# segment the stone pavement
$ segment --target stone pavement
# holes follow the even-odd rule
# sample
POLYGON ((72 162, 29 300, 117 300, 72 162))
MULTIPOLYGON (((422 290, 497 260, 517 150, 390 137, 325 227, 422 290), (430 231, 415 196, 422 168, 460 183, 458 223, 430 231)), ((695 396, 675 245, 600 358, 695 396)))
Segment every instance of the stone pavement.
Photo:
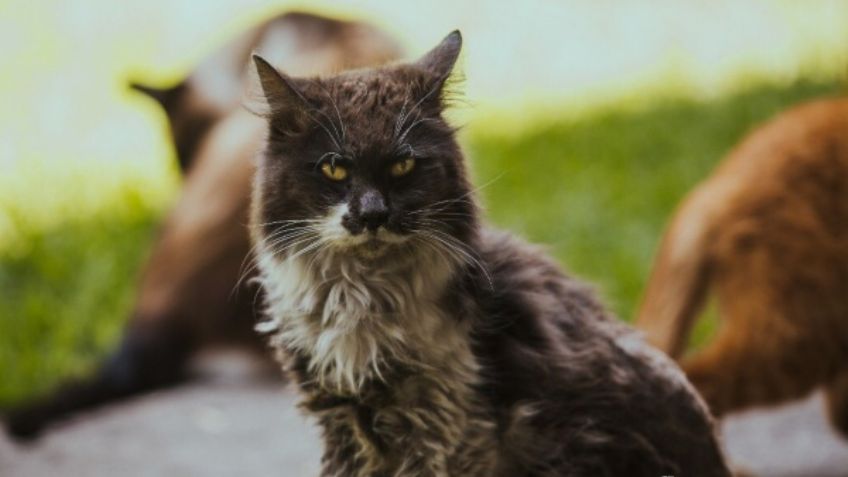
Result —
MULTIPOLYGON (((35 446, 25 447, 12 443, 0 432, 0 477, 43 477, 59 475, 92 477, 191 476, 269 476, 296 477, 316 475, 319 455, 317 430, 294 409, 295 394, 274 381, 251 379, 207 380, 176 389, 152 394, 96 412, 58 427, 35 446)), ((729 456, 755 475, 769 477, 848 477, 848 443, 837 438, 823 418, 821 395, 815 395, 810 399, 775 410, 750 412, 728 419, 722 427, 729 456)))

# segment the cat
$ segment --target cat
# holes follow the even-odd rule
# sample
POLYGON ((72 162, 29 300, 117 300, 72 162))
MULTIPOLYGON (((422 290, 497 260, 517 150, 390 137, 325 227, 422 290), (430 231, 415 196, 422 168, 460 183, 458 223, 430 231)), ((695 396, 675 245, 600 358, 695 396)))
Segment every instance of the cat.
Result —
POLYGON ((239 34, 197 65, 187 77, 171 87, 156 87, 137 81, 130 81, 131 88, 155 100, 164 110, 168 118, 169 131, 181 169, 187 171, 196 155, 198 148, 213 126, 242 105, 250 55, 257 51, 288 68, 303 72, 335 72, 348 68, 378 64, 398 58, 402 51, 395 40, 371 25, 361 22, 340 20, 298 11, 292 11, 275 17, 239 34))
POLYGON ((819 386, 825 387, 831 421, 848 438, 848 275, 848 98, 820 99, 788 110, 749 134, 726 158, 709 178, 695 188, 680 205, 662 239, 637 322, 655 345, 677 359, 683 354, 689 333, 708 292, 715 291, 721 324, 718 334, 704 349, 683 360, 683 369, 717 416, 757 405, 775 404, 804 396, 819 386))
POLYGON ((259 326, 302 393, 301 407, 317 419, 323 434, 322 476, 445 476, 728 476, 707 409, 673 362, 607 313, 587 286, 567 276, 541 250, 483 224, 453 128, 443 118, 450 88, 446 86, 461 48, 461 36, 456 30, 418 61, 313 78, 296 78, 283 74, 259 56, 254 57, 268 122, 266 146, 259 155, 252 202, 251 231, 256 247, 267 317, 259 326))
POLYGON ((250 281, 252 262, 247 227, 253 156, 261 140, 264 121, 245 111, 241 104, 251 50, 258 50, 302 74, 335 72, 346 68, 380 64, 399 56, 400 49, 396 42, 380 30, 361 22, 337 20, 294 11, 275 18, 248 31, 216 52, 177 86, 162 89, 136 84, 133 88, 151 96, 162 105, 169 118, 170 128, 185 178, 180 197, 164 221, 138 284, 136 303, 119 346, 92 375, 67 382, 52 392, 7 411, 3 421, 10 435, 21 440, 35 439, 45 427, 74 413, 154 389, 177 384, 186 379, 187 363, 199 352, 212 346, 238 346, 271 364, 265 345, 253 331, 258 315, 253 301, 257 291, 250 281))

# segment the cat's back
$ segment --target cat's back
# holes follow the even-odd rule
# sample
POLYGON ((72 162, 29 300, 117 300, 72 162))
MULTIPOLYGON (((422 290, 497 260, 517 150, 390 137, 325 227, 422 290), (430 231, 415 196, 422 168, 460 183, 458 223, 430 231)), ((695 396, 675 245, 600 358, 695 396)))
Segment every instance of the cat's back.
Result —
POLYGON ((675 364, 606 312, 590 287, 562 272, 540 247, 529 245, 501 231, 484 231, 480 253, 491 277, 491 287, 482 300, 483 317, 477 331, 475 351, 488 379, 483 389, 500 415, 500 420, 508 424, 505 462, 512 466, 502 475, 562 476, 573 475, 619 476, 687 475, 728 476, 713 430, 707 410, 675 364), (550 465, 550 474, 540 469, 550 465))
POLYGON ((749 190, 766 190, 771 183, 784 183, 793 179, 804 179, 796 174, 807 168, 848 168, 848 98, 827 98, 807 102, 786 110, 753 130, 727 156, 706 183, 716 183, 733 177, 748 181, 749 190))
POLYGON ((679 230, 692 236, 713 237, 707 241, 717 255, 728 254, 748 244, 763 241, 774 241, 774 245, 786 250, 801 246, 806 250, 815 242, 821 252, 845 253, 843 245, 831 241, 848 233, 848 98, 815 100, 790 109, 757 128, 732 150, 714 172, 689 195, 678 213, 679 230))

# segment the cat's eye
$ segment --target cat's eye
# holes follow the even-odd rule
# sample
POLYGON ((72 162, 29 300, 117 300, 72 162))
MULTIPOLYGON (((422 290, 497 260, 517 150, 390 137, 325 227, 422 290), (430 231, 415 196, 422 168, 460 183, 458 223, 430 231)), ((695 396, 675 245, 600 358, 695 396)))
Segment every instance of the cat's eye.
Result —
POLYGON ((348 174, 348 170, 343 166, 336 164, 335 165, 329 162, 326 162, 321 165, 321 170, 324 175, 329 179, 335 181, 341 181, 347 178, 348 174))
POLYGON ((414 168, 415 164, 415 159, 410 157, 396 162, 391 165, 390 171, 391 175, 395 177, 399 177, 407 174, 414 168))

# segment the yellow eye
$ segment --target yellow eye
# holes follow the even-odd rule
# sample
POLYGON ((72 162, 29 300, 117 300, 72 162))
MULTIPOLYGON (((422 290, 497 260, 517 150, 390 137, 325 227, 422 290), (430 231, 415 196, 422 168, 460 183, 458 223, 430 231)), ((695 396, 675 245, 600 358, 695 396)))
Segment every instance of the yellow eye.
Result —
POLYGON ((391 175, 395 177, 399 177, 407 174, 414 168, 415 162, 414 158, 410 157, 396 162, 392 165, 390 171, 391 175))
POLYGON ((321 170, 324 175, 329 179, 335 181, 341 181, 347 178, 348 172, 346 168, 340 165, 334 165, 328 162, 326 162, 321 165, 321 170))

